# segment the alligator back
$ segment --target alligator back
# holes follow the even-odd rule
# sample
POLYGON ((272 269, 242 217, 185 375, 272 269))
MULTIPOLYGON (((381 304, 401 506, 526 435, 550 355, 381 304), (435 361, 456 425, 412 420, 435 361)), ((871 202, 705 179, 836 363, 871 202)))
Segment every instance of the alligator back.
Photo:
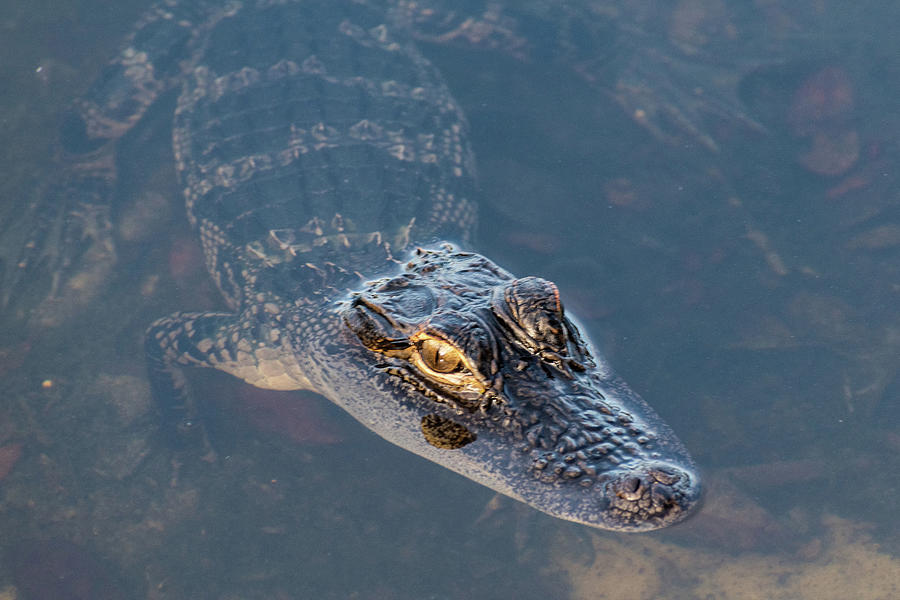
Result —
POLYGON ((385 15, 355 2, 273 3, 265 8, 239 9, 224 14, 201 47, 179 99, 175 122, 175 146, 178 169, 186 186, 188 214, 200 232, 209 269, 233 307, 240 305, 247 285, 245 268, 270 251, 272 243, 304 255, 302 263, 319 264, 327 259, 350 271, 363 271, 359 250, 378 241, 402 248, 410 239, 420 242, 438 238, 466 242, 474 222, 474 167, 463 115, 439 75, 412 44, 385 25, 385 15))

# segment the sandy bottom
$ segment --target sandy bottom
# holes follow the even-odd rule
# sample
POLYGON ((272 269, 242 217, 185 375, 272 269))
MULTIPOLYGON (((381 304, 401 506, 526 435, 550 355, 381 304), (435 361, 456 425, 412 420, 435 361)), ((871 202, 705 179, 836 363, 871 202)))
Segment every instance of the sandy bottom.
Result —
POLYGON ((593 535, 595 558, 590 564, 584 564, 583 557, 575 557, 565 540, 557 540, 554 569, 563 573, 571 583, 573 600, 632 600, 678 598, 745 600, 890 600, 900 598, 900 558, 881 551, 858 524, 835 517, 825 517, 824 522, 827 533, 807 546, 797 555, 768 555, 749 553, 736 556, 676 546, 645 537, 593 535))

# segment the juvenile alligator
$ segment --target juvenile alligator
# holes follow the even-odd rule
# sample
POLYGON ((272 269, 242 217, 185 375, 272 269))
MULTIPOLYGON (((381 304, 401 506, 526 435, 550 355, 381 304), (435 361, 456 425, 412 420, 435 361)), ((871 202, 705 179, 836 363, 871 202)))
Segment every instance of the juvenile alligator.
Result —
MULTIPOLYGON (((80 206, 97 223, 106 223, 114 178, 114 144, 166 90, 179 89, 174 121, 174 150, 190 221, 202 241, 207 268, 231 310, 219 313, 179 313, 154 322, 145 335, 151 385, 168 427, 179 434, 197 422, 198 414, 185 389, 185 367, 208 367, 225 371, 263 389, 318 391, 389 441, 554 516, 602 528, 631 531, 656 529, 684 519, 697 504, 701 485, 691 459, 667 425, 595 355, 562 304, 555 284, 536 277, 517 278, 480 255, 466 250, 475 222, 477 188, 465 117, 436 70, 417 49, 416 40, 461 39, 513 53, 558 56, 573 54, 572 35, 591 34, 594 20, 563 2, 446 2, 481 16, 470 20, 434 1, 372 0, 249 0, 220 3, 172 1, 148 11, 120 54, 66 117, 62 140, 73 162, 63 203, 80 206), (521 35, 541 22, 542 49, 521 35)), ((114 253, 100 225, 78 239, 80 251, 100 263, 114 253)))

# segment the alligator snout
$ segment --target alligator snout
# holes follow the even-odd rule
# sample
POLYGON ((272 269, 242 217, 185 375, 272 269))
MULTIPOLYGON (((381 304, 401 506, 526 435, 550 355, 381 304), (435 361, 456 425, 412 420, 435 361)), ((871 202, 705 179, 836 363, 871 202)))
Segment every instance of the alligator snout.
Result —
POLYGON ((607 504, 605 511, 607 520, 618 523, 623 529, 643 530, 659 528, 676 522, 685 517, 697 503, 700 497, 699 481, 696 475, 682 468, 666 463, 656 462, 640 466, 634 469, 613 474, 602 486, 607 504))

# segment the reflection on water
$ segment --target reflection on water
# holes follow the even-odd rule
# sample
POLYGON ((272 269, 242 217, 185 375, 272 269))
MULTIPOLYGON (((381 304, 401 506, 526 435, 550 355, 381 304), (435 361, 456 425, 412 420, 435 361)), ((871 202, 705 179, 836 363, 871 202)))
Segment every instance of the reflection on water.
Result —
MULTIPOLYGON (((890 26, 898 16, 890 5, 851 13, 839 2, 747 2, 743 13, 715 0, 696 0, 637 14, 629 3, 593 3, 644 32, 614 50, 643 56, 634 43, 655 45, 685 59, 671 79, 662 72, 666 61, 610 61, 610 80, 593 89, 572 74, 441 47, 430 52, 470 114, 484 191, 479 249, 516 273, 541 275, 559 282, 566 303, 617 368, 675 428, 706 474, 708 495, 700 514, 684 525, 649 535, 614 535, 555 521, 384 443, 319 398, 300 398, 303 409, 214 376, 193 383, 219 407, 229 453, 211 465, 194 456, 174 458, 156 439, 155 416, 144 379, 140 337, 147 322, 172 311, 219 308, 178 205, 164 115, 131 136, 123 150, 119 266, 109 286, 88 311, 60 328, 23 330, 5 318, 0 342, 0 597, 95 597, 198 598, 872 598, 900 597, 897 509, 900 445, 897 362, 900 339, 900 220, 896 171, 900 62, 890 26), (736 81, 740 109, 708 110, 695 137, 676 127, 654 135, 629 108, 641 81, 667 102, 702 107, 726 70, 736 81), (65 579, 74 568, 81 573, 66 591, 34 582, 65 579)), ((54 175, 49 151, 60 109, 98 70, 144 2, 118 3, 120 13, 98 15, 93 2, 82 0, 43 11, 20 1, 0 20, 5 61, 0 67, 4 171, 0 217, 6 219, 54 175)))

